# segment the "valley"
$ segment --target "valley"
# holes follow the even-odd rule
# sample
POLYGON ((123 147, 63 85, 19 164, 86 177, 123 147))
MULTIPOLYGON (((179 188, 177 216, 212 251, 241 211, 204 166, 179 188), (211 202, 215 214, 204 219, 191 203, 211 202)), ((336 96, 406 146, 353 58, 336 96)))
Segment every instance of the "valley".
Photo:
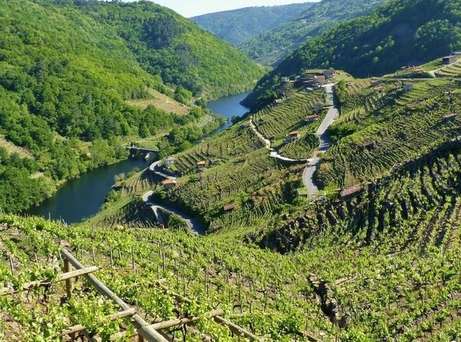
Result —
MULTIPOLYGON (((87 173, 78 179, 70 182, 63 187, 50 199, 30 211, 31 215, 39 215, 50 219, 62 221, 69 224, 78 223, 96 214, 101 208, 107 195, 108 195, 115 183, 117 178, 128 176, 145 169, 149 166, 149 162, 141 159, 137 159, 123 161, 114 165, 94 170, 87 173)), ((245 107, 241 106, 240 102, 248 93, 245 93, 231 97, 226 97, 213 101, 208 104, 211 111, 215 112, 219 115, 224 116, 228 112, 225 123, 221 125, 220 130, 224 129, 229 126, 232 116, 238 116, 246 113, 245 107)))
POLYGON ((288 341, 457 341, 461 339, 461 65, 461 0, 324 1, 297 5, 244 9, 187 19, 168 8, 149 2, 115 2, 43 0, 13 0, 0 5, 0 145, 0 341, 288 341), (272 71, 264 68, 233 47, 197 26, 196 21, 238 46, 249 39, 252 59, 274 63, 272 71))

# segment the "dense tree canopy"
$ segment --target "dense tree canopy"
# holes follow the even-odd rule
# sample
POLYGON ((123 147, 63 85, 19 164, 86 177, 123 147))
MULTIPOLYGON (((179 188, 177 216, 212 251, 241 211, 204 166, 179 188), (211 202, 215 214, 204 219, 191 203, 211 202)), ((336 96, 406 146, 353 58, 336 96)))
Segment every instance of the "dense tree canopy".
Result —
MULTIPOLYGON (((23 211, 41 201, 46 196, 52 193, 59 184, 76 177, 90 169, 115 162, 127 156, 123 146, 128 140, 122 137, 149 136, 197 121, 197 115, 182 117, 152 107, 142 110, 127 106, 127 100, 144 98, 150 89, 167 90, 160 77, 153 72, 149 73, 138 63, 137 58, 112 28, 86 15, 76 7, 73 1, 11 0, 0 5, 0 135, 7 144, 12 144, 29 152, 30 158, 22 159, 0 148, 0 211, 23 211)), ((179 100, 191 103, 190 91, 181 88, 175 93, 179 100)), ((149 32, 153 44, 165 44, 163 40, 154 40, 155 32, 149 32)), ((169 22, 160 15, 160 22, 169 22)), ((175 38, 167 36, 167 40, 175 38)))
POLYGON ((240 45, 241 49, 258 62, 271 65, 278 63, 309 40, 314 38, 343 21, 369 13, 374 8, 383 2, 383 0, 323 0, 318 3, 313 3, 295 18, 279 26, 273 27, 269 30, 265 31, 240 45))
POLYGON ((141 66, 150 73, 160 75, 165 82, 188 89, 198 96, 215 97, 232 94, 249 89, 262 75, 263 70, 242 53, 197 27, 195 24, 172 11, 148 1, 142 1, 134 3, 106 2, 92 0, 83 2, 76 2, 78 10, 111 27, 123 38, 141 66))
POLYGON ((265 33, 290 21, 300 18, 304 12, 316 5, 307 1, 306 3, 275 6, 270 6, 250 7, 228 11, 213 13, 202 15, 192 18, 193 21, 208 31, 236 46, 239 46, 257 36, 265 33))

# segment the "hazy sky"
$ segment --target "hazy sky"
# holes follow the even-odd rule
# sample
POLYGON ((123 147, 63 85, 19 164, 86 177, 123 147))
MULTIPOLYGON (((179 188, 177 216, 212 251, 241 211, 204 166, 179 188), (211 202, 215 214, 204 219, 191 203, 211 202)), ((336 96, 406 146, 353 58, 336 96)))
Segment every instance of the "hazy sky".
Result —
POLYGON ((309 0, 154 0, 154 2, 170 8, 187 17, 208 13, 233 9, 252 6, 266 6, 281 5, 295 3, 309 2, 309 0))

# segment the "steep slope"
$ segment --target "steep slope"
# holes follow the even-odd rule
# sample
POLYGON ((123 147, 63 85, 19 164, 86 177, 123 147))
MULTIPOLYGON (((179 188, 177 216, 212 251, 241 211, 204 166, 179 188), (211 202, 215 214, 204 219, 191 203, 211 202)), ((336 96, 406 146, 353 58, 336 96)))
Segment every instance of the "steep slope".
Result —
MULTIPOLYGON (((158 229, 100 228, 94 225, 70 227, 40 219, 0 215, 0 289, 2 296, 0 303, 0 337, 4 340, 60 339, 63 331, 82 324, 85 335, 112 341, 122 333, 133 334, 133 322, 129 317, 108 319, 120 309, 81 277, 74 279, 71 299, 66 297, 65 284, 57 282, 63 265, 60 249, 64 244, 83 265, 91 265, 99 268, 94 274, 143 317, 164 324, 154 326, 171 339, 202 340, 204 335, 218 341, 238 341, 242 338, 220 320, 213 319, 213 313, 220 309, 220 315, 246 332, 265 340, 278 341, 310 341, 338 339, 348 341, 386 340, 413 341, 456 341, 460 335, 460 265, 461 199, 452 181, 459 178, 459 149, 435 159, 430 168, 447 172, 437 180, 436 196, 414 214, 412 205, 405 211, 405 205, 396 194, 401 185, 398 179, 391 185, 388 199, 379 200, 387 195, 380 192, 380 187, 370 194, 338 206, 338 211, 315 212, 284 230, 280 240, 284 242, 311 234, 309 248, 294 250, 289 254, 283 255, 224 236, 215 235, 200 237, 187 232, 158 229), (367 226, 352 232, 345 221, 339 221, 340 213, 351 212, 352 222, 366 222, 364 211, 368 205, 376 205, 376 229, 371 221, 369 230, 378 232, 368 245, 358 236, 366 235, 367 226), (322 218, 321 225, 305 231, 305 225, 317 214, 322 218), (410 211, 416 219, 403 226, 396 225, 410 211), (357 211, 351 209, 357 202, 361 204, 357 211), (444 204, 428 210, 435 202, 444 204), (442 190, 448 186, 449 194, 442 190)), ((432 177, 429 170, 421 173, 421 180, 429 184, 432 177)), ((403 173, 404 191, 412 187, 403 173)))
POLYGON ((123 38, 141 66, 150 73, 160 75, 164 82, 185 88, 192 91, 194 95, 214 98, 225 95, 234 94, 251 88, 262 75, 263 70, 239 51, 199 28, 195 24, 172 11, 148 1, 142 1, 134 3, 108 2, 102 2, 94 1, 76 2, 76 6, 84 13, 92 17, 97 21, 109 25, 123 38))
POLYGON ((0 132, 3 142, 1 151, 0 170, 2 181, 0 185, 0 207, 2 211, 23 211, 40 201, 55 190, 56 186, 92 168, 111 163, 127 156, 122 145, 127 142, 122 137, 139 137, 166 131, 195 120, 194 115, 177 120, 177 115, 164 112, 151 107, 143 111, 128 106, 125 101, 143 98, 147 95, 147 89, 168 90, 157 77, 144 71, 126 45, 113 31, 69 6, 56 6, 47 1, 14 0, 3 3, 0 9, 0 132), (10 154, 17 151, 20 146, 22 154, 10 154))
POLYGON ((260 101, 272 96, 280 81, 280 77, 302 73, 303 69, 322 67, 332 67, 344 70, 358 76, 380 75, 394 71, 403 66, 424 63, 455 50, 461 46, 461 28, 459 28, 461 3, 459 0, 440 1, 436 0, 404 0, 402 1, 391 1, 368 16, 355 19, 339 26, 310 41, 282 62, 275 70, 260 81, 254 92, 246 101, 248 105, 255 105, 260 101))
POLYGON ((383 2, 383 0, 369 0, 365 1, 361 0, 324 0, 320 2, 313 4, 302 12, 295 18, 277 26, 273 26, 248 40, 242 43, 239 47, 253 59, 262 64, 271 65, 278 63, 310 39, 316 37, 341 22, 356 17, 367 14, 372 9, 383 2))
POLYGON ((264 7, 251 7, 234 10, 203 15, 191 19, 206 30, 225 40, 236 46, 237 46, 263 33, 271 30, 292 20, 298 19, 302 13, 311 8, 314 4, 307 2, 302 4, 298 4, 264 7))

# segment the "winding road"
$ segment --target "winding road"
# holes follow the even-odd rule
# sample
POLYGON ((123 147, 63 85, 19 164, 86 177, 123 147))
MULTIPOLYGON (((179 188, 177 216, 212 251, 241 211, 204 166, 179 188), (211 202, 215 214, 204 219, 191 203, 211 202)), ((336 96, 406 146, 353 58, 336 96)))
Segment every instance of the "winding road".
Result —
POLYGON ((327 130, 331 125, 339 116, 339 110, 334 105, 334 84, 328 84, 324 86, 327 97, 327 103, 330 107, 325 117, 321 123, 315 134, 319 139, 319 148, 314 153, 312 157, 308 159, 292 159, 281 155, 271 147, 271 141, 265 137, 257 128, 251 116, 250 121, 250 127, 252 130, 264 144, 266 149, 270 150, 270 157, 287 162, 307 162, 307 165, 302 174, 303 183, 307 190, 308 196, 311 198, 318 194, 319 190, 313 181, 313 176, 320 162, 318 155, 319 152, 326 152, 330 147, 330 139, 327 130))
POLYGON ((325 117, 315 134, 319 139, 320 143, 319 148, 314 154, 312 158, 308 160, 308 164, 303 172, 303 183, 307 190, 308 196, 311 198, 315 197, 319 192, 318 188, 314 183, 313 176, 320 163, 320 159, 318 156, 318 152, 326 152, 330 147, 331 142, 327 130, 331 125, 339 116, 339 110, 334 105, 333 94, 334 90, 334 84, 329 84, 324 87, 327 94, 327 100, 331 106, 328 111, 325 117))
POLYGON ((195 232, 198 234, 204 234, 206 230, 205 226, 197 219, 176 208, 172 205, 159 204, 152 201, 153 191, 148 191, 141 197, 146 206, 149 206, 152 210, 156 218, 158 223, 165 225, 165 223, 161 214, 162 211, 171 214, 177 215, 187 226, 190 230, 195 232))
POLYGON ((306 159, 294 159, 286 157, 285 157, 281 155, 271 147, 272 144, 270 140, 264 137, 261 132, 260 133, 253 121, 253 119, 251 116, 250 121, 250 127, 252 130, 264 144, 266 149, 270 150, 270 157, 273 158, 283 161, 288 162, 294 162, 298 163, 301 162, 305 162, 308 160, 306 159))
MULTIPOLYGON (((258 131, 252 117, 250 117, 250 127, 259 139, 263 142, 265 147, 270 153, 270 157, 287 162, 308 162, 302 174, 303 183, 307 190, 308 196, 312 198, 319 193, 317 186, 313 183, 313 176, 320 162, 318 155, 319 152, 326 152, 330 146, 330 140, 327 131, 330 126, 339 117, 339 110, 334 106, 333 93, 334 84, 329 84, 324 86, 327 96, 327 102, 330 107, 325 117, 321 123, 315 134, 319 139, 319 147, 310 159, 292 159, 281 155, 276 151, 272 147, 271 141, 258 131)), ((142 197, 143 203, 151 208, 157 220, 160 224, 164 224, 161 211, 179 216, 185 223, 189 229, 199 234, 203 234, 207 231, 204 226, 198 219, 191 216, 172 205, 159 204, 152 201, 153 191, 148 191, 142 197)), ((176 180, 176 177, 168 175, 158 170, 158 166, 161 164, 161 160, 153 163, 149 166, 148 170, 163 178, 176 180)))
POLYGON ((153 163, 149 166, 149 170, 154 173, 163 178, 167 179, 171 179, 176 180, 177 178, 173 176, 168 175, 157 170, 157 168, 161 163, 162 161, 160 160, 153 163))
MULTIPOLYGON (((158 223, 162 225, 166 224, 163 219, 161 212, 165 212, 169 214, 173 214, 179 217, 187 226, 190 230, 198 234, 205 234, 206 228, 199 220, 179 209, 173 205, 163 204, 159 204, 152 201, 153 191, 149 191, 143 194, 142 199, 146 206, 150 207, 155 216, 158 223)), ((148 168, 149 171, 163 178, 168 179, 176 180, 177 178, 173 176, 168 175, 162 172, 157 170, 158 166, 162 163, 160 159, 159 161, 153 162, 148 168)))

